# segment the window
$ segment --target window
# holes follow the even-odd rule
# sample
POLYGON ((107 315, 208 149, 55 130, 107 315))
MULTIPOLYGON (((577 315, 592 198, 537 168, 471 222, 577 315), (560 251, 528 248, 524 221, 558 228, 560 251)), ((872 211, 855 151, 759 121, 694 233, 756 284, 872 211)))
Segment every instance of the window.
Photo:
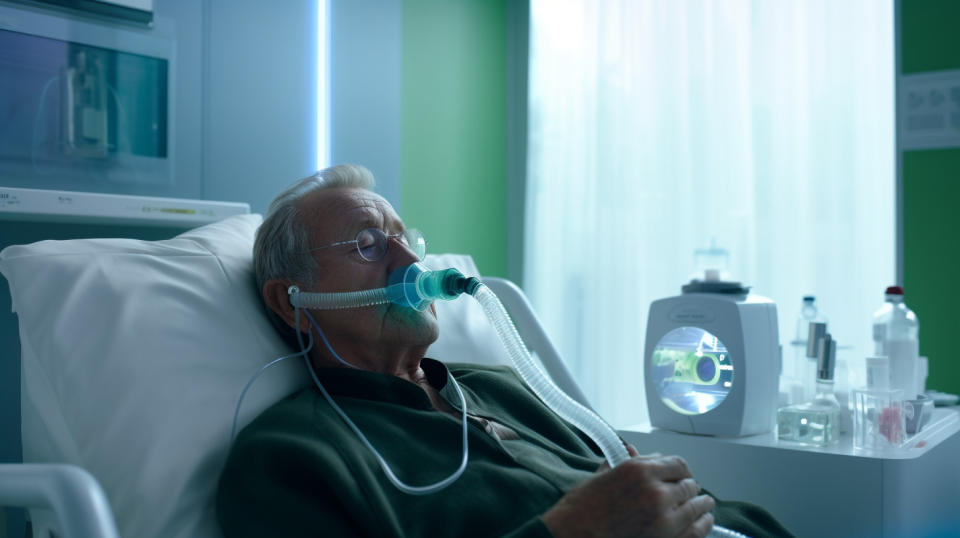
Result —
POLYGON ((551 336, 596 409, 618 427, 646 421, 643 356, 647 311, 652 300, 677 295, 694 272, 694 251, 714 244, 728 251, 730 276, 777 302, 783 356, 788 359, 803 295, 815 294, 839 344, 838 384, 847 368, 856 376, 870 345, 870 317, 895 277, 894 62, 892 3, 871 0, 770 2, 739 0, 716 2, 662 0, 623 1, 531 0, 529 132, 524 285, 551 336))

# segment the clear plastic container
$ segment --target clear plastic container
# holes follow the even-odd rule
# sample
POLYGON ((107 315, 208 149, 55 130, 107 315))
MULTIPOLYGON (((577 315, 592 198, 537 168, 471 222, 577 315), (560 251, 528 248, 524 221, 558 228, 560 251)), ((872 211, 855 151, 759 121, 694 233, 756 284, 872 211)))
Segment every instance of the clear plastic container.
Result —
POLYGON ((875 345, 875 355, 888 357, 890 365, 890 388, 903 390, 905 399, 915 398, 922 390, 919 384, 919 341, 918 337, 919 323, 917 316, 904 304, 904 289, 896 285, 886 288, 885 302, 881 308, 876 311, 873 317, 873 338, 875 345))
POLYGON ((884 450, 899 448, 906 440, 906 422, 908 412, 912 417, 912 409, 904 405, 902 391, 898 389, 888 390, 856 389, 852 391, 854 402, 854 413, 853 417, 854 427, 853 445, 855 449, 884 450))
POLYGON ((731 276, 729 270, 730 254, 728 250, 717 245, 716 238, 712 238, 710 247, 694 249, 693 258, 693 272, 690 279, 703 279, 707 271, 716 276, 715 280, 730 280, 731 276))

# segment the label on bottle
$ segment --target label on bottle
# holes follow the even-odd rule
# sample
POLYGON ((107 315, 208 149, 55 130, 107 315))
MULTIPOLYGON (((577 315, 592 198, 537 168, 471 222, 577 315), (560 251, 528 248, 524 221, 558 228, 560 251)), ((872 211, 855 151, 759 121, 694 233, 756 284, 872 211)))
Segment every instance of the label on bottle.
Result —
POLYGON ((917 383, 918 347, 918 340, 887 340, 886 345, 886 350, 890 365, 890 383, 892 389, 902 389, 905 399, 914 399, 918 393, 917 383))
POLYGON ((877 323, 873 325, 873 340, 877 345, 877 354, 883 354, 882 351, 883 344, 886 337, 886 325, 881 323, 877 323))
POLYGON ((890 363, 888 358, 884 357, 871 357, 866 359, 866 384, 867 388, 885 390, 889 389, 890 381, 890 363))

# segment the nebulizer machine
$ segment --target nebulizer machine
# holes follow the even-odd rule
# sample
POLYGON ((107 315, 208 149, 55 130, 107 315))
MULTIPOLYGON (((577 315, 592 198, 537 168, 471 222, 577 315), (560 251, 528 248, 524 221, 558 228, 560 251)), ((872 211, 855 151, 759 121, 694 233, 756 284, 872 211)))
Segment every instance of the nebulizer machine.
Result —
POLYGON ((692 280, 681 288, 681 295, 654 301, 650 306, 646 337, 645 362, 645 381, 651 426, 680 432, 720 436, 743 436, 768 432, 774 427, 781 359, 776 308, 770 299, 753 294, 738 282, 721 280, 717 271, 706 271, 703 277, 692 280))
MULTIPOLYGON (((454 268, 432 271, 419 262, 395 270, 390 276, 387 287, 353 292, 331 293, 307 293, 292 285, 288 291, 298 327, 300 311, 304 311, 332 355, 348 367, 353 366, 337 355, 306 309, 338 309, 364 307, 392 303, 423 311, 435 300, 452 300, 464 293, 473 296, 479 303, 509 354, 517 372, 534 393, 557 414, 589 436, 599 446, 611 468, 631 459, 622 441, 613 429, 596 414, 561 391, 539 368, 521 338, 503 305, 492 291, 476 278, 466 277, 454 268)), ((468 458, 467 429, 467 411, 462 393, 454 378, 449 377, 461 401, 463 458, 457 470, 443 480, 427 486, 410 486, 399 480, 386 462, 359 429, 339 407, 322 386, 307 358, 307 365, 315 383, 331 405, 376 457, 389 480, 400 490, 413 495, 424 495, 434 493, 450 485, 464 472, 468 458)), ((735 537, 744 535, 715 525, 710 537, 735 537)), ((306 357, 313 344, 313 333, 309 331, 309 342, 305 345, 298 330, 301 347, 300 355, 306 357)), ((283 357, 263 367, 257 375, 274 363, 288 357, 283 357)), ((244 392, 257 377, 253 377, 244 392)))

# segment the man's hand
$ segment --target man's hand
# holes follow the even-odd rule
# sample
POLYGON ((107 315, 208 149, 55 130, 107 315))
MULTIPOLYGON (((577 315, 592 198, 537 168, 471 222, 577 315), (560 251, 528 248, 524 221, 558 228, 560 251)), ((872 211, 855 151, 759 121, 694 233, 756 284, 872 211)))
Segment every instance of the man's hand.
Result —
POLYGON ((541 517, 555 538, 590 536, 618 537, 625 536, 702 538, 712 530, 714 500, 706 495, 699 495, 700 490, 684 460, 678 456, 662 456, 658 454, 639 456, 630 446, 630 454, 635 457, 611 470, 605 464, 594 476, 572 489, 541 517))

